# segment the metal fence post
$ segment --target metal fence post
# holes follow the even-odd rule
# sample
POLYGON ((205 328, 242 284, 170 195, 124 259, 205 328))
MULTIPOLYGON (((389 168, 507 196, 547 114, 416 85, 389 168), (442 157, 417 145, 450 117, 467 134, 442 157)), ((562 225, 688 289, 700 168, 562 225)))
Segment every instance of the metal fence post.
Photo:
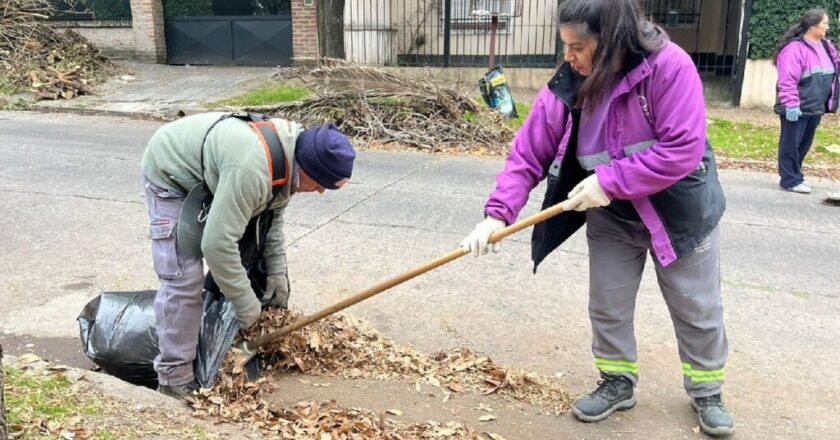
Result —
POLYGON ((736 80, 735 81, 735 88, 733 94, 733 105, 739 107, 741 103, 743 84, 745 72, 745 68, 748 54, 749 34, 750 21, 752 13, 753 0, 745 0, 744 4, 740 45, 738 54, 736 80))
POLYGON ((452 0, 444 0, 444 67, 450 67, 451 59, 451 28, 452 4, 452 0))

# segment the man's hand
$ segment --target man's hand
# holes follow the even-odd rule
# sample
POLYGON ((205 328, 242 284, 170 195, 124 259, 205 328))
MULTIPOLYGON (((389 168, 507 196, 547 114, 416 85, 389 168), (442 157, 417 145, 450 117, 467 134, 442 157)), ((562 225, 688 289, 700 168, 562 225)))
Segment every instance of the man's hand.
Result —
POLYGON ((236 316, 239 322, 241 331, 249 328, 258 320, 261 310, 261 305, 255 294, 249 292, 236 298, 229 298, 234 307, 236 316))
POLYGON ((279 307, 287 310, 290 293, 290 288, 288 278, 286 273, 279 273, 267 276, 266 290, 262 300, 263 304, 279 307))
POLYGON ((791 122, 797 122, 799 118, 802 114, 802 112, 799 106, 795 106, 797 107, 792 107, 786 108, 786 119, 791 122))
MULTIPOLYGON (((488 253, 488 244, 489 238, 493 233, 503 229, 506 225, 504 221, 489 216, 484 220, 477 224, 472 232, 462 240, 459 247, 467 248, 476 257, 488 253)), ((498 252, 501 243, 497 242, 492 244, 492 248, 493 252, 498 252)))
POLYGON ((565 210, 584 211, 591 208, 602 207, 610 204, 610 199, 607 197, 598 181, 596 174, 593 174, 583 180, 568 193, 568 199, 565 203, 565 210))

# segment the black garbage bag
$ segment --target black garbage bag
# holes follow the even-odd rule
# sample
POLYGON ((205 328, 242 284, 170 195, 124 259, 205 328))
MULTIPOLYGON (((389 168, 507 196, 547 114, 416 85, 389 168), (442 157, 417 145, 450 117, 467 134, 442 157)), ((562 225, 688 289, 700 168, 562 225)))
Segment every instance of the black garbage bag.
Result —
POLYGON ((140 291, 138 292, 105 292, 87 303, 78 318, 83 349, 86 355, 105 372, 129 382, 140 385, 153 386, 157 384, 157 377, 152 365, 154 358, 159 353, 155 331, 155 316, 153 306, 156 291, 140 291))
MULTIPOLYGON (((155 324, 154 301, 156 291, 137 291, 133 292, 106 292, 95 298, 86 305, 78 318, 83 349, 86 355, 105 372, 128 382, 151 387, 157 386, 157 375, 153 368, 153 360, 159 353, 155 324)), ((239 327, 233 306, 222 294, 210 272, 205 276, 203 321, 194 364, 194 374, 202 388, 210 388, 215 382, 227 352, 231 347, 239 327)), ((273 211, 267 210, 250 221, 238 244, 243 264, 255 295, 261 299, 264 295, 267 277, 262 253, 273 218, 273 211)))
MULTIPOLYGON (((157 375, 153 367, 153 360, 159 353, 155 324, 154 303, 155 291, 140 291, 136 292, 106 292, 90 301, 85 307, 78 318, 82 343, 85 354, 106 373, 135 384, 153 387, 157 385, 157 375)), ((239 329, 232 304, 222 296, 209 292, 205 292, 203 321, 194 366, 194 375, 203 388, 210 388, 214 384, 225 357, 239 329)))

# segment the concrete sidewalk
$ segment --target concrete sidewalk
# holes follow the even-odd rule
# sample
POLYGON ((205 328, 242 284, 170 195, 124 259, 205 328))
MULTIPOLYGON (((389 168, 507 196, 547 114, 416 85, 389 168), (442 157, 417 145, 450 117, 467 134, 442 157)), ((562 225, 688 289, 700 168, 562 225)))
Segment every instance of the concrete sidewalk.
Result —
POLYGON ((240 94, 270 79, 275 68, 269 67, 222 66, 176 66, 131 62, 120 64, 126 69, 124 73, 113 78, 98 87, 95 95, 82 96, 69 100, 41 101, 33 104, 33 110, 42 111, 141 117, 149 119, 170 120, 184 115, 208 110, 206 104, 240 94))

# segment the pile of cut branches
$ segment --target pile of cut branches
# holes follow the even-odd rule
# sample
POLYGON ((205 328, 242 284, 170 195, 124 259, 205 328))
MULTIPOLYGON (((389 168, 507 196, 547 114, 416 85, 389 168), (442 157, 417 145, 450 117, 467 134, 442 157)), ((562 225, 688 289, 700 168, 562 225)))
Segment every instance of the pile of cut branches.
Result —
POLYGON ((276 105, 250 108, 246 110, 271 114, 299 121, 306 126, 333 120, 347 134, 370 142, 391 143, 433 149, 445 146, 479 144, 504 149, 513 136, 513 130, 499 114, 488 109, 463 93, 436 85, 432 82, 413 79, 395 72, 328 58, 316 69, 300 67, 276 69, 274 77, 283 81, 297 79, 313 91, 313 96, 303 100, 276 105))
POLYGON ((117 68, 109 61, 87 40, 72 29, 60 33, 44 22, 55 11, 49 0, 0 0, 0 75, 11 89, 31 89, 37 99, 69 99, 81 94, 90 94, 92 85, 114 74, 117 68))

